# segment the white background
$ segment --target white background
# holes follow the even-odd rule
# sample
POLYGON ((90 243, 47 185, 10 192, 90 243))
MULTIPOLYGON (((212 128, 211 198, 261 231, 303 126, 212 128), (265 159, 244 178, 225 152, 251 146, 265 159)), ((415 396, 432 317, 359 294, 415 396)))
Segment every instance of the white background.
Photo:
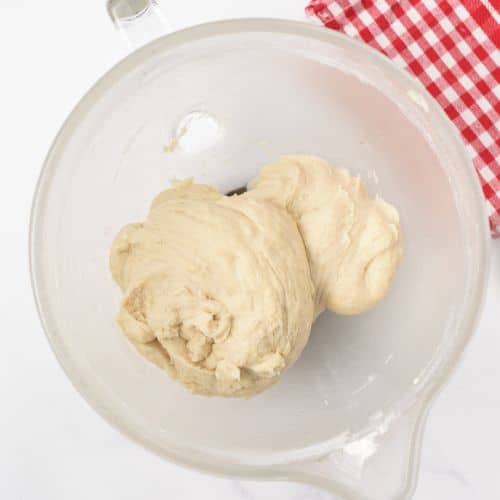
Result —
MULTIPOLYGON (((252 483, 213 478, 166 463, 124 438, 93 412, 73 388, 56 362, 39 324, 30 290, 27 251, 27 233, 31 198, 44 156, 55 133, 80 96, 112 65, 127 54, 125 47, 105 15, 104 0, 0 0, 0 166, 2 174, 0 186, 0 396, 0 500, 11 500, 192 499, 200 497, 209 500, 270 499, 328 499, 330 495, 307 486, 287 483, 252 483)), ((487 303, 479 328, 454 376, 433 406, 425 431, 421 471, 416 496, 418 500, 499 499, 500 441, 500 240, 493 243, 493 262, 487 303)), ((229 0, 165 1, 173 28, 178 28, 202 21, 234 16, 268 16, 304 19, 303 10, 306 0, 229 0)))

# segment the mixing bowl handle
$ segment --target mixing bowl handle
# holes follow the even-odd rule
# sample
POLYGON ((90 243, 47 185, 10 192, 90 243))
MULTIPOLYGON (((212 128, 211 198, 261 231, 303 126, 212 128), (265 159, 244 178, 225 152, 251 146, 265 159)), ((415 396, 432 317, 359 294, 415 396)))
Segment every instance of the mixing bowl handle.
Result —
POLYGON ((160 36, 172 31, 163 11, 158 4, 157 0, 107 0, 107 10, 110 17, 114 24, 120 32, 131 50, 136 48, 160 36))
POLYGON ((310 483, 324 488, 339 498, 353 500, 407 500, 412 496, 416 483, 422 433, 428 405, 424 402, 418 402, 401 416, 389 415, 381 418, 375 429, 359 439, 355 440, 346 439, 346 443, 333 445, 333 450, 313 461, 298 461, 275 471, 278 477, 310 483))

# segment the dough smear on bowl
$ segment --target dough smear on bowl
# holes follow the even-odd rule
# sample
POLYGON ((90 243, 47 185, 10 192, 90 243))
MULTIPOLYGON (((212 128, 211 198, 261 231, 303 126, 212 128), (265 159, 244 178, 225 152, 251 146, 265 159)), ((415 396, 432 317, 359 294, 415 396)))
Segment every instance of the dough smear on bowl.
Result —
POLYGON ((355 314, 371 308, 386 295, 402 253, 398 215, 395 209, 378 198, 371 199, 359 180, 317 158, 304 156, 288 156, 267 167, 250 183, 248 192, 238 196, 224 196, 212 187, 182 180, 156 197, 145 222, 127 225, 117 234, 111 249, 110 264, 112 275, 124 294, 118 317, 120 327, 142 355, 163 369, 195 394, 251 397, 276 382, 285 369, 295 362, 307 342, 314 319, 325 308, 344 314, 355 314))

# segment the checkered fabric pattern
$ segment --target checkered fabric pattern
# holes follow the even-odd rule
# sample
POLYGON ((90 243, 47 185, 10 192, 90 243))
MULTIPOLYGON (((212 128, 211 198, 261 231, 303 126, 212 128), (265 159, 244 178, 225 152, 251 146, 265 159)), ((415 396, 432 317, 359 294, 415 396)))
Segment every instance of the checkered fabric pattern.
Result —
POLYGON ((500 0, 312 0, 306 9, 307 13, 315 16, 326 26, 369 44, 395 61, 399 66, 408 70, 418 78, 441 106, 460 131, 481 181, 486 201, 491 230, 494 237, 500 237, 500 0))

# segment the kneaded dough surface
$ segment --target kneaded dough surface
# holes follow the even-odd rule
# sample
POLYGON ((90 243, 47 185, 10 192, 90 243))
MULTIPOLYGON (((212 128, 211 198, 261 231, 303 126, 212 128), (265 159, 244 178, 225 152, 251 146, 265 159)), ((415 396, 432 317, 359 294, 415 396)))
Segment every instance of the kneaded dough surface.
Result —
POLYGON ((359 314, 370 309, 383 299, 389 290, 393 275, 401 259, 402 251, 399 217, 397 210, 379 197, 371 198, 359 178, 351 176, 347 170, 332 168, 324 159, 308 156, 288 156, 275 163, 264 167, 259 174, 250 184, 249 196, 260 201, 269 201, 286 210, 296 221, 307 251, 313 281, 316 288, 316 314, 327 308, 339 314, 359 314))
POLYGON ((402 254, 398 214, 394 208, 379 198, 371 199, 359 179, 351 177, 347 171, 333 168, 321 159, 307 156, 289 156, 263 168, 244 195, 227 197, 211 187, 186 181, 178 182, 154 199, 146 221, 125 226, 113 241, 110 259, 111 274, 124 294, 117 321, 139 352, 196 394, 230 396, 252 396, 276 382, 285 369, 295 362, 307 342, 314 319, 326 308, 341 314, 356 314, 370 309, 386 295, 402 254))
POLYGON ((246 396, 257 393, 277 380, 283 369, 294 362, 307 342, 314 314, 314 291, 305 250, 298 228, 289 214, 270 203, 257 201, 247 197, 225 197, 212 188, 183 182, 159 195, 153 203, 145 223, 128 225, 116 236, 111 253, 111 272, 124 294, 118 320, 121 328, 142 354, 168 372, 192 391, 200 394, 246 396))

